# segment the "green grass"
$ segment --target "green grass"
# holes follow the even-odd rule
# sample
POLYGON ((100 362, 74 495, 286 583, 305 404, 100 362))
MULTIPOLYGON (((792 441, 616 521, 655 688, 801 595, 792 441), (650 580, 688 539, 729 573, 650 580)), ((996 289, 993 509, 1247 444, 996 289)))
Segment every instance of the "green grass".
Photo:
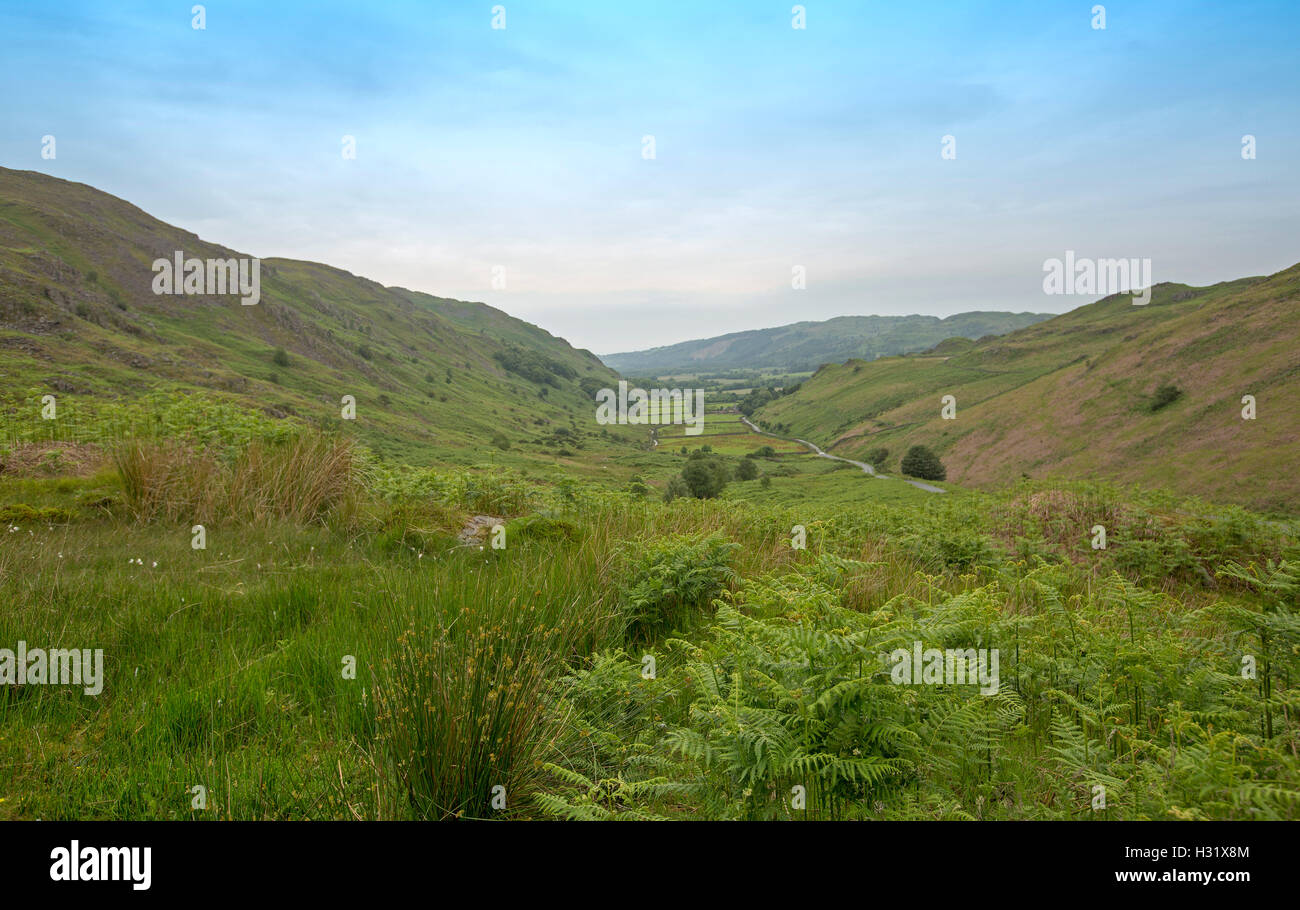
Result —
POLYGON ((192 549, 189 521, 136 521, 128 511, 85 507, 86 492, 124 494, 113 476, 0 479, 0 502, 66 509, 62 520, 23 519, 0 530, 0 646, 103 648, 105 691, 94 697, 65 686, 0 687, 0 818, 791 817, 783 792, 806 783, 813 818, 1087 817, 1090 780, 1106 783, 1113 808, 1099 817, 1296 817, 1298 793, 1291 630, 1295 589, 1271 595, 1215 571, 1295 555, 1295 528, 1231 509, 1127 489, 1025 486, 996 496, 968 491, 936 496, 803 455, 761 461, 790 471, 769 486, 732 482, 721 501, 646 502, 583 482, 408 469, 367 474, 364 506, 347 520, 214 522, 204 551, 192 549), (992 702, 961 688, 894 688, 867 659, 901 641, 957 645, 977 639, 1003 650, 1005 694, 992 702), (506 549, 455 546, 464 517, 483 509, 509 520, 506 549), (1271 694, 1237 675, 1241 655, 1271 648, 1271 694), (739 721, 774 739, 766 761, 730 725, 739 721), (837 685, 856 694, 829 713, 814 706, 837 685), (1100 521, 1111 530, 1107 551, 1089 547, 1090 527, 1100 521), (1263 615, 1276 616, 1268 647, 1256 634, 1263 615), (791 549, 793 526, 806 527, 807 550, 791 549), (644 655, 658 659, 656 679, 641 678, 644 655), (872 733, 855 726, 864 715, 889 725, 872 733), (207 808, 192 809, 193 786, 206 787, 207 808), (1167 727, 1185 739, 1183 752, 1169 751, 1167 727), (816 674, 802 656, 817 641, 816 674))
MULTIPOLYGON (((483 672, 508 685, 530 659, 539 675, 557 669, 558 661, 616 642, 621 633, 607 566, 618 558, 621 537, 723 516, 716 505, 660 511, 647 519, 644 506, 630 505, 594 513, 579 511, 582 539, 532 542, 527 530, 504 551, 455 548, 450 536, 464 511, 413 518, 402 535, 345 532, 293 525, 211 527, 206 551, 191 550, 189 526, 94 521, 51 526, 29 522, 0 540, 0 575, 5 601, 22 605, 0 619, 0 640, 50 648, 82 643, 105 651, 108 683, 99 698, 60 688, 0 691, 3 814, 18 817, 226 817, 257 818, 486 814, 481 785, 490 780, 525 792, 533 768, 518 755, 481 756, 485 777, 452 797, 427 780, 423 797, 408 800, 409 779, 442 773, 410 761, 433 742, 450 751, 449 739, 397 721, 404 686, 418 685, 420 703, 435 689, 451 701, 445 710, 479 712, 482 705, 461 702, 466 692, 438 690, 441 683, 460 683, 476 654, 483 672), (494 630, 515 629, 485 649, 475 633, 440 652, 455 672, 421 669, 427 648, 402 649, 401 634, 438 638, 448 630, 494 630), (209 814, 190 812, 188 789, 195 784, 209 788, 209 814), (406 546, 413 524, 422 527, 427 553, 406 546), (341 677, 346 655, 357 657, 357 680, 341 677)), ((538 734, 543 693, 534 678, 517 716, 530 736, 538 734)), ((478 729, 462 727, 463 747, 473 756, 478 729)), ((6 484, 6 495, 29 490, 30 485, 6 484)))

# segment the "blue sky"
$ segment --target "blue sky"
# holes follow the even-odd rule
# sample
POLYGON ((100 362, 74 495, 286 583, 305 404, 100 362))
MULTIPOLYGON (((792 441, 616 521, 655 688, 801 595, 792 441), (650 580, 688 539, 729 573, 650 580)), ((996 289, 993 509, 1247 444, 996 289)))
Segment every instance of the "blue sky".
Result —
POLYGON ((1092 29, 1092 2, 805 2, 807 29, 792 29, 790 2, 549 2, 505 0, 506 29, 493 29, 489 2, 208 2, 204 31, 191 28, 191 2, 0 2, 0 164, 89 183, 204 237, 249 254, 319 260, 386 283, 491 304, 601 353, 842 314, 947 314, 978 309, 1061 312, 1084 301, 1042 293, 1043 261, 1064 255, 1151 258, 1155 279, 1203 283, 1280 270, 1300 260, 1300 2, 1106 2, 1106 29, 1092 29), (1240 157, 1244 134, 1256 136, 1258 158, 1240 157), (40 157, 44 135, 56 136, 57 159, 40 157), (790 288, 794 265, 807 269, 807 289, 790 288), (956 137, 956 160, 940 158, 944 135, 956 137), (343 135, 356 136, 356 160, 341 155, 343 135), (655 136, 656 159, 641 157, 644 135, 655 136), (496 267, 504 268, 506 288, 491 286, 496 267))

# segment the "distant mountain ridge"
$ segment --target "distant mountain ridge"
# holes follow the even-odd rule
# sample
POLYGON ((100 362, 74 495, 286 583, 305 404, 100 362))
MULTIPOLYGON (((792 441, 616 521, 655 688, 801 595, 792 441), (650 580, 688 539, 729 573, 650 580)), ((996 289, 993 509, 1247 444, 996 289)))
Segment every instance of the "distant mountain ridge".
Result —
POLYGON ((1000 335, 1052 318, 1052 314, 973 311, 942 318, 934 316, 841 316, 822 321, 804 321, 784 326, 738 332, 639 351, 604 355, 602 362, 626 375, 654 375, 677 371, 714 371, 740 368, 794 371, 813 370, 825 363, 840 363, 853 358, 866 360, 926 350, 952 337, 975 339, 992 335, 1000 335))

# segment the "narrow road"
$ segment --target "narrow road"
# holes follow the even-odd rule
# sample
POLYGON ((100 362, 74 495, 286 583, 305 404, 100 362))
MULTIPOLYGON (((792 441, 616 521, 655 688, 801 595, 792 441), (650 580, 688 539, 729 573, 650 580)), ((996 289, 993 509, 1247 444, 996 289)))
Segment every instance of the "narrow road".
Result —
MULTIPOLYGON (((827 453, 815 444, 803 439, 782 437, 762 430, 754 424, 745 416, 741 413, 740 418, 750 429, 759 434, 787 441, 794 441, 805 445, 817 456, 850 464, 856 466, 869 475, 883 479, 889 479, 889 475, 880 474, 870 465, 864 462, 849 459, 827 453)), ((941 494, 948 491, 920 481, 903 478, 897 478, 913 486, 926 491, 941 494)))

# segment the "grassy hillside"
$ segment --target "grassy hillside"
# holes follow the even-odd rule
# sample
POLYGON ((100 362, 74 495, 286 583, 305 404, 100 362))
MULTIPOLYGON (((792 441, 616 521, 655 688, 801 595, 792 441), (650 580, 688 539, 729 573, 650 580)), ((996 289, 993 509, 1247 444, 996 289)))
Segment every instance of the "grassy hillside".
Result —
POLYGON ((616 428, 601 434, 592 419, 592 388, 610 384, 616 376, 593 355, 491 307, 389 287, 322 264, 273 258, 261 261, 261 303, 243 307, 236 296, 155 296, 151 261, 181 252, 200 259, 242 256, 150 216, 120 199, 86 186, 34 173, 0 168, 0 399, 10 439, 53 431, 38 420, 41 395, 56 395, 63 430, 74 425, 89 433, 116 404, 198 392, 274 418, 321 424, 339 423, 343 395, 356 397, 356 421, 348 425, 374 450, 407 460, 472 460, 501 451, 490 443, 504 438, 518 457, 548 460, 564 448, 591 447, 618 451, 647 444, 646 431, 616 428))
POLYGON ((772 369, 790 371, 812 370, 825 363, 842 362, 851 358, 868 359, 925 350, 949 338, 977 338, 1001 334, 1051 318, 1050 314, 991 312, 970 312, 941 319, 933 316, 842 316, 819 322, 807 321, 780 327, 740 332, 641 351, 605 355, 604 363, 629 375, 659 375, 678 370, 772 369))
POLYGON ((910 445, 925 444, 939 452, 954 483, 992 487, 1023 478, 1095 478, 1136 482, 1268 510, 1293 513, 1300 502, 1300 479, 1291 468, 1300 458, 1300 336, 1294 319, 1300 286, 1300 265, 1271 276, 1243 279, 1203 288, 1158 284, 1149 306, 1134 306, 1127 295, 1111 297, 1000 338, 944 346, 924 354, 823 367, 793 394, 766 405, 755 419, 825 445, 836 454, 859 457, 882 445, 891 451, 885 470, 898 470, 898 459, 910 445), (1258 419, 1242 420, 1242 396, 1256 396, 1258 419), (956 397, 956 420, 941 419, 941 397, 956 397), (1162 407, 1155 394, 1161 386, 1175 386, 1180 396, 1162 407))

